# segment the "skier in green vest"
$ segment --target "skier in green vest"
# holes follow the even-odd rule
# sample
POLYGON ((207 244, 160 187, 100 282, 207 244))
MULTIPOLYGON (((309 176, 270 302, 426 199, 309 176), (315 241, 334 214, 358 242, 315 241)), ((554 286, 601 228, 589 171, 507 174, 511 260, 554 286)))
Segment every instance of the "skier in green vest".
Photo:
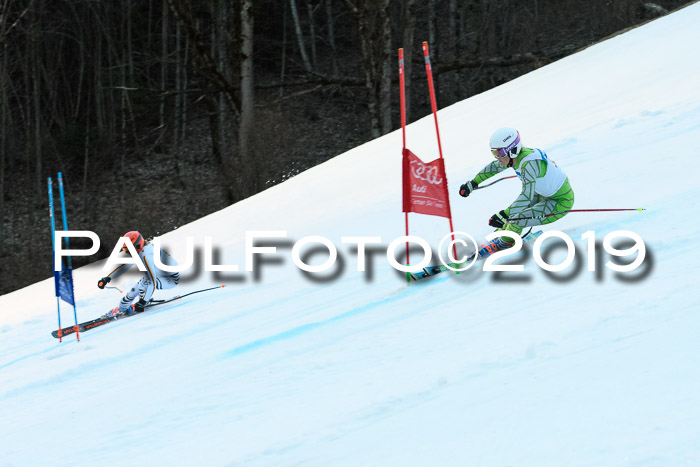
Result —
MULTIPOLYGON (((487 222, 498 230, 507 230, 520 235, 525 227, 548 224, 564 217, 574 204, 574 193, 564 172, 540 149, 523 147, 519 133, 514 128, 500 128, 493 133, 490 139, 491 151, 496 160, 491 162, 471 180, 462 185, 459 192, 462 197, 467 197, 484 181, 512 167, 522 182, 522 192, 511 205, 495 214, 487 222)), ((498 237, 491 242, 481 246, 478 256, 483 257, 512 246, 515 242, 507 237, 498 237)))

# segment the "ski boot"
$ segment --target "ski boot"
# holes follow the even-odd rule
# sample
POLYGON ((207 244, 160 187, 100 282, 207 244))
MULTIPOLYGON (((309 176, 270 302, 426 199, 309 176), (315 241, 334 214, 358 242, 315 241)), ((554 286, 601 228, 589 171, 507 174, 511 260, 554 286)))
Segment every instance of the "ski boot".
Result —
POLYGON ((122 315, 123 314, 119 309, 118 307, 115 307, 102 316, 102 318, 107 318, 115 320, 119 319, 122 315))
POLYGON ((102 318, 107 318, 115 320, 125 317, 132 316, 137 313, 140 312, 135 305, 130 305, 126 310, 122 311, 119 310, 119 307, 116 307, 106 313, 102 318))
POLYGON ((137 313, 142 311, 143 310, 139 311, 134 304, 130 305, 129 306, 123 313, 124 316, 132 316, 137 313))
POLYGON ((478 255, 480 259, 487 257, 496 252, 510 248, 514 245, 514 241, 508 241, 503 238, 505 237, 499 237, 494 239, 494 240, 487 244, 483 244, 479 250, 478 255))
POLYGON ((144 299, 140 299, 137 303, 131 306, 131 309, 132 307, 134 313, 142 313, 144 310, 147 303, 144 299))

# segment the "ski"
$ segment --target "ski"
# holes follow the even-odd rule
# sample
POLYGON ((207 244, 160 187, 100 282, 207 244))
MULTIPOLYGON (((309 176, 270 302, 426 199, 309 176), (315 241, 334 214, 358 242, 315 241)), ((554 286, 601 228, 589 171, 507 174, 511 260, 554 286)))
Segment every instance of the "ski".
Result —
MULTIPOLYGON (((82 333, 86 331, 109 323, 110 322, 138 315, 139 313, 135 313, 131 315, 119 315, 116 317, 108 317, 104 315, 99 318, 74 325, 60 330, 60 337, 72 334, 76 332, 76 328, 82 333)), ((190 295, 224 287, 224 285, 214 287, 200 290, 199 290, 182 295, 177 295, 165 300, 152 300, 143 308, 152 308, 150 307, 161 305, 175 301, 190 295)), ((59 338, 59 330, 54 330, 51 333, 54 338, 59 338)))
MULTIPOLYGON (((423 269, 422 271, 414 273, 409 273, 412 279, 415 281, 431 277, 445 271, 457 269, 464 264, 473 260, 474 256, 479 254, 475 252, 465 261, 461 263, 451 263, 448 265, 442 264, 434 266, 429 266, 423 269)), ((539 230, 535 232, 530 232, 522 238, 523 243, 528 243, 538 238, 543 232, 539 230)), ((491 255, 485 255, 483 256, 478 256, 476 260, 479 261, 491 255)))
MULTIPOLYGON (((130 316, 134 316, 139 313, 135 313, 134 315, 120 315, 117 317, 109 317, 103 316, 99 318, 84 322, 77 325, 78 330, 82 333, 86 331, 106 324, 113 321, 130 317, 130 316)), ((72 334, 76 332, 76 326, 74 325, 67 328, 61 329, 61 336, 64 336, 72 334)), ((59 330, 55 330, 51 333, 54 338, 59 338, 59 330)))
MULTIPOLYGON (((412 279, 416 281, 429 277, 433 276, 442 272, 449 270, 448 266, 455 269, 459 268, 463 263, 451 263, 448 265, 442 264, 434 266, 429 266, 423 269, 422 271, 414 273, 409 273, 412 279)), ((472 259, 470 257, 468 261, 472 259)))
MULTIPOLYGON (((54 338, 56 338, 63 337, 67 335, 74 334, 76 331, 76 327, 78 327, 81 325, 75 326, 77 325, 73 325, 73 326, 61 329, 60 332, 60 336, 59 334, 59 330, 55 330, 51 333, 54 338)), ((83 323, 81 324, 85 324, 87 323, 83 323)))

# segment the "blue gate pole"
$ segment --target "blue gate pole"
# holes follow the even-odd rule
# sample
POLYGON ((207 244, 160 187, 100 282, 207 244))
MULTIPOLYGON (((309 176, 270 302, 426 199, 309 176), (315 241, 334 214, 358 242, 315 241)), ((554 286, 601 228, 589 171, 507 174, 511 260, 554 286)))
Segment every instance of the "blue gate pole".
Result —
MULTIPOLYGON (((57 175, 60 195, 62 216, 64 230, 66 231, 68 230, 67 223, 65 203, 65 199, 64 195, 62 173, 58 171, 58 177, 57 175)), ((68 263, 68 267, 72 270, 72 266, 71 257, 67 256, 68 263)), ((68 249, 70 248, 69 243, 69 238, 65 236, 64 241, 65 239, 66 248, 68 249)))
MULTIPOLYGON (((64 231, 68 231, 65 200, 63 186, 62 172, 58 172, 58 178, 60 197, 61 202, 62 216, 64 231)), ((73 284, 72 275, 72 261, 70 256, 68 256, 68 268, 71 272, 71 292, 73 299, 73 305, 75 322, 76 330, 76 337, 78 341, 80 340, 78 328, 79 328, 77 317, 77 311, 75 303, 76 302, 73 284)), ((65 236, 66 249, 70 249, 69 242, 69 238, 65 236)))
MULTIPOLYGON (((53 186, 51 176, 48 179, 48 186, 49 206, 50 208, 49 213, 51 225, 52 254, 52 258, 51 262, 55 286, 57 287, 55 269, 55 236, 54 213, 53 190, 53 186)), ((58 328, 59 342, 62 342, 61 313, 60 315, 60 302, 58 289, 56 287, 57 314, 58 314, 58 328)))

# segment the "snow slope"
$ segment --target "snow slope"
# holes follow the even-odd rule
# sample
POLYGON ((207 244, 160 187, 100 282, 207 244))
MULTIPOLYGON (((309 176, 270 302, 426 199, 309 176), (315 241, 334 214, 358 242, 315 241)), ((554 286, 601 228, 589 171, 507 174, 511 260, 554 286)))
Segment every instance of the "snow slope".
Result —
MULTIPOLYGON (((0 465, 563 465, 700 465, 700 325, 696 233, 700 182, 694 169, 700 130, 700 64, 695 58, 699 46, 700 3, 695 5, 616 37, 487 92, 440 111, 439 118, 456 228, 481 239, 490 232, 487 217, 508 205, 519 191, 518 181, 506 181, 461 199, 455 189, 489 161, 488 136, 497 126, 517 126, 527 145, 543 148, 567 172, 576 194, 576 208, 647 208, 643 213, 573 213, 544 230, 563 230, 577 243, 576 263, 561 273, 546 274, 528 257, 524 272, 500 274, 473 269, 460 275, 445 274, 411 285, 387 264, 385 247, 404 232, 400 190, 401 132, 396 132, 347 152, 274 188, 161 237, 178 261, 185 261, 185 237, 193 236, 200 250, 206 236, 212 237, 220 264, 238 264, 241 273, 201 272, 202 256, 175 292, 161 292, 161 298, 219 284, 227 287, 189 297, 141 315, 84 333, 80 343, 68 337, 61 345, 48 334, 57 325, 52 279, 0 297, 0 465), (645 240, 648 255, 639 272, 618 274, 602 266, 610 257, 600 252, 597 271, 587 271, 587 249, 581 235, 592 229, 600 242, 612 230, 633 230, 645 240), (292 263, 292 244, 306 235, 323 235, 337 246, 343 266, 308 278, 292 263), (285 230, 286 236, 253 274, 245 271, 245 233, 264 230, 285 230), (341 237, 380 236, 382 243, 370 252, 367 272, 357 271, 358 255, 341 237)), ((75 271, 79 320, 92 319, 118 303, 119 293, 95 288, 102 262, 75 271)), ((438 156, 432 116, 410 125, 407 146, 427 160, 438 156)), ((411 232, 435 243, 448 231, 447 220, 411 214, 411 232)), ((73 321, 72 312, 62 303, 64 325, 73 321)), ((328 256, 318 252, 308 261, 320 265, 328 256)), ((117 282, 124 289, 139 276, 132 275, 117 282)), ((564 250, 555 250, 549 262, 561 262, 564 250)))

